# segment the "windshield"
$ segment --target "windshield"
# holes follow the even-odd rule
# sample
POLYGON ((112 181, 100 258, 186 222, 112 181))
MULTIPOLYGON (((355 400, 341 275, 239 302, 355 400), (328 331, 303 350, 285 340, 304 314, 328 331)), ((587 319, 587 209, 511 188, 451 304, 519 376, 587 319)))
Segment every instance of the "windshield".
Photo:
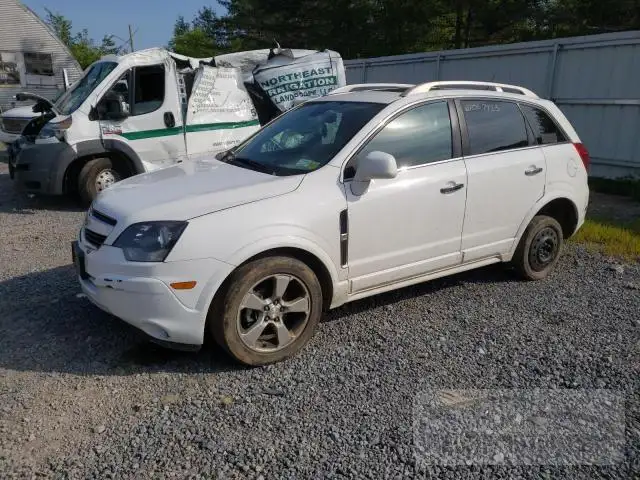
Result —
POLYGON ((307 103, 282 115, 272 123, 258 132, 246 142, 222 155, 221 160, 238 166, 276 175, 291 175, 309 173, 327 164, 362 127, 374 116, 385 107, 385 104, 358 102, 329 101, 307 103))
POLYGON ((60 97, 55 104, 55 108, 63 115, 68 115, 74 112, 86 99, 91 93, 118 64, 115 62, 102 62, 94 64, 90 67, 81 79, 74 87, 60 97))
POLYGON ((56 102, 60 100, 60 99, 66 92, 66 90, 62 89, 58 89, 53 97, 52 96, 51 102, 55 104, 56 102))

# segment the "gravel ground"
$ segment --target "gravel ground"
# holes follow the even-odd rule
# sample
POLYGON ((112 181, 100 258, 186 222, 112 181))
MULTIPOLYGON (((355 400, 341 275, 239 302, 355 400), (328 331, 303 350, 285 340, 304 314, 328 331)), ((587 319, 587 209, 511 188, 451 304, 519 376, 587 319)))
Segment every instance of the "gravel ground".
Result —
MULTIPOLYGON (((568 247, 558 269, 546 282, 522 283, 501 267, 487 268, 357 302, 331 312, 306 350, 290 361, 259 369, 240 368, 213 347, 197 353, 176 353, 152 346, 133 329, 91 306, 79 293, 70 262, 70 246, 84 213, 65 200, 30 199, 14 193, 5 164, 0 166, 0 478, 370 478, 640 478, 640 266, 620 265, 573 246, 568 247), (507 398, 510 392, 552 396, 572 412, 603 412, 599 419, 610 432, 601 465, 574 465, 581 456, 577 448, 566 448, 561 456, 525 460, 527 451, 492 450, 485 465, 464 458, 456 465, 440 456, 438 462, 425 462, 425 451, 438 447, 421 433, 439 426, 438 439, 460 430, 466 437, 483 414, 472 410, 455 410, 475 401, 469 388, 496 393, 496 400, 482 400, 497 425, 508 416, 503 407, 510 402, 516 425, 527 423, 534 397, 507 398), (437 407, 425 400, 434 396, 445 400, 437 407), (621 441, 615 454, 616 427, 621 441)), ((544 408, 530 420, 544 428, 544 408)), ((468 453, 474 446, 466 443, 456 450, 468 453)))

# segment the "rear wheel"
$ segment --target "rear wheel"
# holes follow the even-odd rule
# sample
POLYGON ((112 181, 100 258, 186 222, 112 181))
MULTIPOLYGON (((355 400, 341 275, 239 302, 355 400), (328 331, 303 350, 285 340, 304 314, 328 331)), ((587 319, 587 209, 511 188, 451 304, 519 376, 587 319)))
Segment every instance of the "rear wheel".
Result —
POLYGON ((99 193, 127 176, 124 172, 122 172, 115 168, 111 159, 107 158, 98 158, 88 161, 82 168, 78 176, 78 190, 82 203, 86 206, 90 205, 93 200, 99 193))
POLYGON ((306 345, 313 335, 322 314, 322 291, 318 279, 309 267, 297 259, 286 257, 271 257, 256 260, 241 267, 233 274, 224 293, 217 299, 210 312, 209 327, 217 343, 237 360, 245 364, 255 366, 278 362, 294 355, 306 345))
POLYGON ((539 280, 547 277, 558 261, 564 241, 563 231, 558 221, 551 217, 541 215, 533 218, 522 237, 512 260, 512 264, 523 278, 529 280, 539 280))

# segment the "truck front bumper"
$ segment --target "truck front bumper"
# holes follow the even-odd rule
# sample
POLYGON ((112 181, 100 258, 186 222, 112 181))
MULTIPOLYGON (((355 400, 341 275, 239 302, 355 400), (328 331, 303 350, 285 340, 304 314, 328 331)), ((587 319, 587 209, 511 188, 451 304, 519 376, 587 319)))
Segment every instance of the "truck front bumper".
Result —
POLYGON ((17 140, 20 136, 20 134, 16 134, 7 132, 1 129, 0 130, 0 142, 4 143, 8 145, 12 143, 17 140))
POLYGON ((8 150, 9 156, 9 168, 11 176, 16 182, 16 186, 21 190, 36 193, 52 195, 59 195, 63 193, 64 171, 59 171, 69 164, 68 158, 76 156, 74 150, 67 144, 62 142, 45 144, 33 144, 18 141, 11 144, 8 150))

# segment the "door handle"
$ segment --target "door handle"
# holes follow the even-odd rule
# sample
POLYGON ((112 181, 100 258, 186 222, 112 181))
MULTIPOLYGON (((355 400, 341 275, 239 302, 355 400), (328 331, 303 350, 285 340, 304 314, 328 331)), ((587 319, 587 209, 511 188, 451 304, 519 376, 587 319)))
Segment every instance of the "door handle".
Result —
POLYGON ((447 194, 452 193, 461 189, 465 186, 462 183, 458 184, 454 183, 456 182, 450 182, 449 185, 451 186, 441 188, 440 191, 443 194, 447 194))
POLYGON ((525 175, 529 176, 533 176, 538 174, 542 172, 544 168, 540 167, 533 166, 531 167, 525 171, 525 175))
POLYGON ((166 126, 166 127, 171 128, 175 126, 175 120, 174 116, 172 112, 165 112, 164 115, 164 122, 166 126))

